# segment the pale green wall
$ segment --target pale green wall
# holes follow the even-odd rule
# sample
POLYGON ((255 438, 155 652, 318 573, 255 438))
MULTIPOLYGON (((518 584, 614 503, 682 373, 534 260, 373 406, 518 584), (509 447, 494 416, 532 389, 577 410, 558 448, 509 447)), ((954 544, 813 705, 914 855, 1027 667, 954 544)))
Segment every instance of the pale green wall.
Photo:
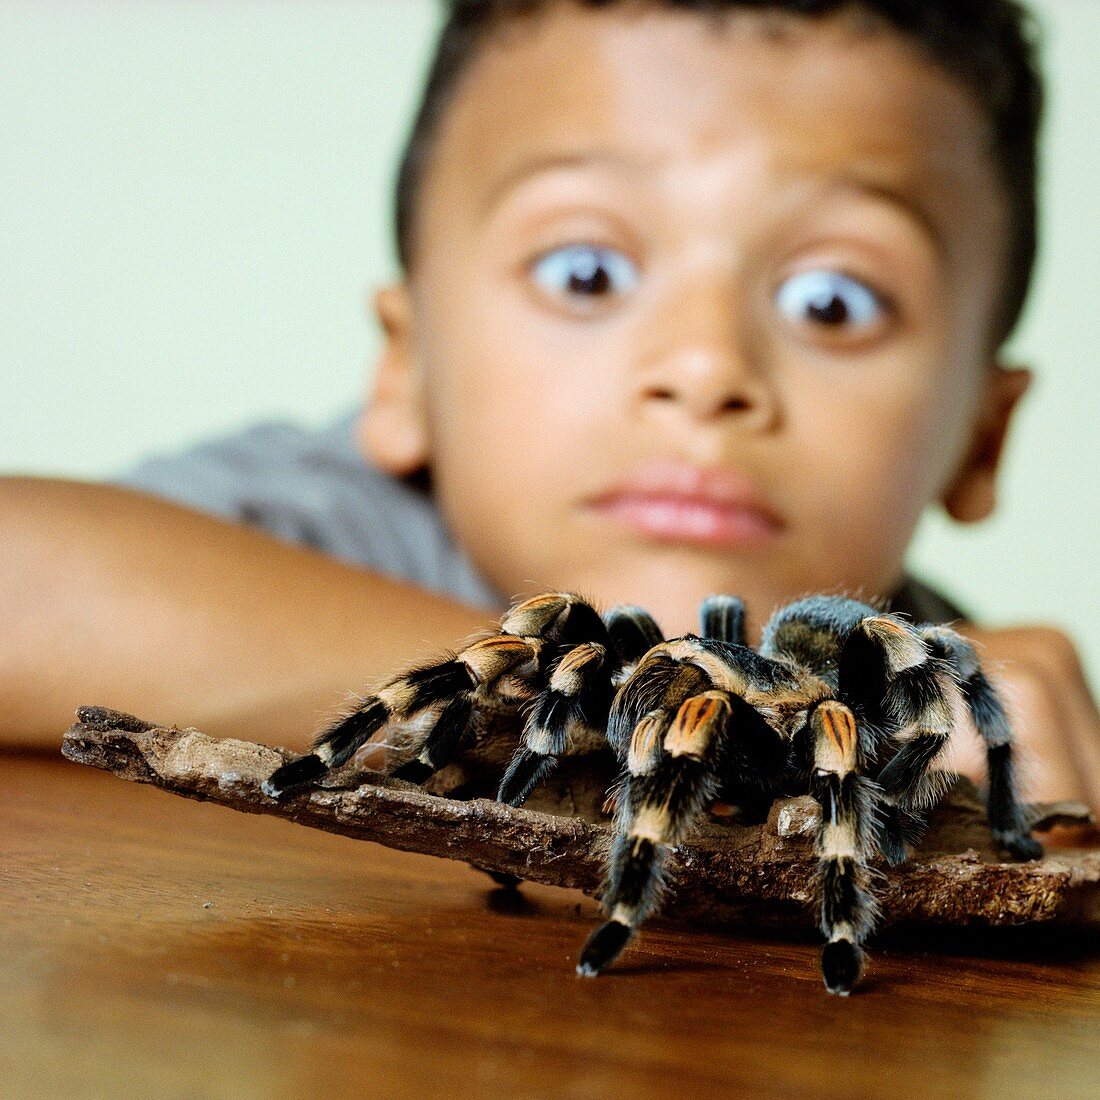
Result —
MULTIPOLYGON (((434 0, 356 0, 352 3, 161 0, 68 3, 0 1, 0 470, 101 477, 139 457, 262 417, 287 416, 318 423, 358 399, 378 339, 363 304, 368 291, 391 270, 389 186, 438 17, 434 0)), ((1002 510, 994 521, 964 532, 932 518, 915 548, 914 561, 990 621, 1049 620, 1070 627, 1087 651, 1095 681, 1100 676, 1100 585, 1096 580, 1100 282, 1097 159, 1100 154, 1100 0, 1045 0, 1034 5, 1046 26, 1051 84, 1043 256, 1038 285, 1014 353, 1040 373, 1012 444, 1002 510)))

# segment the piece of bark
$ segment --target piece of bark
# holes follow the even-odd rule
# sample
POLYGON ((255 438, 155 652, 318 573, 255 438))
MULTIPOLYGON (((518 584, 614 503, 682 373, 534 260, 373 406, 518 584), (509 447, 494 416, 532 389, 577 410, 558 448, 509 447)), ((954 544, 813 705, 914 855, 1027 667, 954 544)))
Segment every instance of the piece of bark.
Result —
MULTIPOLYGON (((65 735, 62 750, 68 759, 106 769, 121 777, 246 812, 272 814, 302 824, 404 850, 463 860, 492 873, 599 894, 612 827, 601 806, 615 767, 608 753, 564 759, 557 775, 538 792, 540 809, 514 809, 487 797, 447 798, 380 773, 341 768, 320 786, 276 802, 261 792, 261 782, 294 753, 240 740, 211 738, 194 729, 167 728, 103 708, 83 707, 65 735)), ((1100 850, 1060 850, 1030 864, 1003 862, 995 850, 973 785, 961 780, 936 810, 926 840, 905 864, 884 870, 879 889, 884 924, 898 922, 937 925, 1099 924, 1100 920, 1100 850)), ((807 796, 774 802, 766 822, 750 825, 709 817, 669 857, 670 888, 662 913, 691 921, 813 927, 815 801, 807 796)), ((432 780, 468 795, 493 786, 515 740, 479 741, 479 751, 432 780)), ((1074 803, 1029 807, 1030 820, 1038 826, 1089 821, 1087 809, 1074 803)))

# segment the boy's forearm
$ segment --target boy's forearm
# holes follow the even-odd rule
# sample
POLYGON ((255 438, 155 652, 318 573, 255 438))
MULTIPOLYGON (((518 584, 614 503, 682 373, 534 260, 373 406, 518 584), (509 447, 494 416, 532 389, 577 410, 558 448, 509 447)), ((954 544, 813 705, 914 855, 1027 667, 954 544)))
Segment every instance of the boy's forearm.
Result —
POLYGON ((456 645, 469 634, 492 624, 492 615, 231 524, 140 494, 107 486, 55 480, 0 478, 0 683, 0 745, 55 749, 78 704, 102 704, 166 723, 197 726, 205 731, 300 747, 345 702, 347 691, 360 690, 412 662, 456 645))

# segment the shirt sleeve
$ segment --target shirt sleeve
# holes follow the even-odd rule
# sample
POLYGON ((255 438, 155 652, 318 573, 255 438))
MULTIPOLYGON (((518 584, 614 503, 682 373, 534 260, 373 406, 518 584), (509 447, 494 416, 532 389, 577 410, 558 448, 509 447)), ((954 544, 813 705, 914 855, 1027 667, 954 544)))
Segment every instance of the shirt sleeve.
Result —
POLYGON ((143 491, 228 520, 259 528, 289 543, 307 546, 345 561, 435 590, 476 606, 498 610, 504 605, 456 545, 431 497, 367 464, 354 443, 355 414, 348 414, 324 430, 312 431, 288 422, 264 422, 176 453, 152 457, 109 480, 120 486, 143 491))

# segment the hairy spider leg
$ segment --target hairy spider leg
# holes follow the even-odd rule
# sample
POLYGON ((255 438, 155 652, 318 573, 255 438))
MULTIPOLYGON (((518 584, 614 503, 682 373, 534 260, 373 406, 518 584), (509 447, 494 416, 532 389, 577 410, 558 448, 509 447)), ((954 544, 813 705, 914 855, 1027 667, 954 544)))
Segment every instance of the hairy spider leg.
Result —
POLYGON ((475 693, 489 695, 507 685, 513 699, 528 700, 543 687, 546 677, 564 654, 583 639, 603 632, 602 620, 586 599, 571 593, 545 593, 518 603, 501 619, 501 635, 464 650, 458 660, 463 660, 481 646, 501 646, 514 649, 515 659, 496 663, 491 660, 485 667, 470 665, 476 684, 473 692, 463 692, 448 702, 424 741, 417 759, 396 770, 394 775, 421 783, 453 758, 470 729, 474 710, 475 693))
MULTIPOLYGON (((864 634, 880 647, 885 656, 886 686, 883 708, 892 720, 892 738, 899 748, 877 774, 876 779, 885 792, 903 809, 924 809, 933 805, 943 794, 950 777, 931 766, 947 744, 953 725, 950 694, 957 690, 950 668, 931 653, 924 641, 906 624, 885 615, 864 620, 855 635, 864 634)), ((846 675, 847 645, 840 658, 841 697, 846 698, 849 679, 846 675)))
MULTIPOLYGON (((474 643, 459 654, 456 663, 465 668, 468 675, 463 684, 454 683, 453 690, 435 721, 425 731, 418 745, 414 743, 415 757, 393 771, 395 777, 420 784, 454 758, 470 730, 473 721, 475 693, 491 691, 498 683, 525 666, 529 668, 538 662, 539 646, 537 640, 503 633, 474 643)), ((424 706, 418 706, 408 714, 396 716, 403 720, 422 710, 424 706)))
POLYGON ((671 721, 678 707, 688 698, 713 686, 705 672, 693 663, 676 659, 669 654, 666 642, 646 654, 616 694, 609 715, 607 726, 607 740, 623 767, 627 766, 637 725, 646 716, 659 713, 667 714, 666 726, 671 721))
POLYGON ((389 721, 407 721, 429 708, 440 706, 440 711, 415 747, 417 756, 393 773, 403 778, 421 782, 450 759, 471 727, 475 693, 490 689, 507 677, 525 698, 533 694, 523 682, 536 677, 544 639, 564 644, 592 629, 603 630, 600 618, 584 600, 570 593, 546 593, 513 605, 501 623, 501 632, 474 642, 460 653, 397 676, 375 694, 364 697, 354 711, 336 721, 316 738, 312 752, 277 769, 262 786, 266 793, 276 798, 317 780, 347 760, 389 721))
POLYGON ((810 790, 822 809, 816 844, 819 861, 820 925, 826 940, 821 959, 822 974, 829 993, 847 995, 862 975, 864 964, 863 942, 872 930, 878 911, 870 885, 871 871, 867 862, 874 845, 874 785, 860 773, 859 761, 866 754, 861 750, 855 714, 838 700, 825 700, 812 709, 809 720, 813 759, 810 790))
POLYGON ((418 756, 395 771, 394 776, 421 783, 453 758, 470 728, 474 709, 474 692, 490 692, 506 678, 514 680, 510 686, 528 699, 540 691, 563 658, 589 638, 606 639, 606 631, 602 620, 590 603, 574 593, 545 593, 521 602, 512 608, 501 621, 501 634, 466 649, 459 656, 460 663, 481 647, 501 647, 514 653, 514 659, 496 663, 491 659, 484 665, 470 665, 473 689, 460 691, 448 702, 423 741, 418 756), (521 669, 518 684, 512 674, 521 669))
POLYGON ((574 643, 591 638, 593 629, 600 631, 599 617, 590 603, 576 593, 552 592, 538 595, 519 602, 510 608, 501 621, 501 632, 526 637, 538 637, 550 642, 574 643))
POLYGON ((880 789, 875 825, 877 847, 890 864, 901 863, 923 834, 929 812, 951 783, 950 774, 932 767, 946 745, 955 723, 951 701, 959 691, 951 666, 931 651, 917 629, 894 615, 871 615, 861 620, 844 641, 838 660, 839 697, 857 710, 863 720, 874 723, 879 735, 872 751, 880 757, 894 751, 874 777, 880 789))
MULTIPOLYGON (((913 646, 911 628, 900 619, 869 614, 860 616, 841 644, 836 663, 837 696, 857 713, 860 732, 859 746, 867 758, 859 760, 860 769, 870 769, 873 761, 898 749, 890 734, 910 735, 914 720, 913 712, 920 710, 920 699, 902 706, 902 715, 897 714, 899 700, 905 702, 904 684, 897 684, 897 677, 927 662, 930 655, 923 642, 913 646)), ((880 790, 874 822, 876 846, 889 863, 896 865, 906 859, 911 848, 919 842, 928 821, 923 807, 904 803, 904 798, 893 790, 880 790)), ((920 743, 921 751, 935 756, 944 741, 935 739, 920 743)), ((930 689, 934 698, 943 686, 933 678, 930 689)), ((917 687, 928 681, 917 678, 917 687)))
MULTIPOLYGON (((721 641, 741 646, 747 646, 745 603, 741 598, 725 594, 706 597, 700 608, 700 633, 704 639, 721 641)), ((744 784, 736 785, 728 773, 719 797, 722 801, 714 803, 714 810, 722 816, 738 813, 755 817, 765 816, 775 793, 761 786, 759 774, 750 772, 744 784)), ((769 744, 768 739, 763 739, 760 744, 769 744)), ((770 769, 765 766, 763 773, 769 773, 770 769)))
POLYGON ((1043 847, 1031 834, 1016 792, 1011 728, 1001 699, 981 669, 974 646, 956 632, 946 627, 926 626, 919 631, 932 652, 950 664, 955 673, 976 729, 986 747, 988 776, 987 814, 994 840, 1019 860, 1042 858, 1043 847))
POLYGON ((604 733, 618 680, 625 670, 633 668, 649 649, 662 640, 659 628, 651 616, 641 608, 625 605, 612 608, 598 625, 587 619, 579 627, 600 635, 606 644, 593 640, 572 645, 560 643, 555 657, 548 663, 549 684, 539 692, 527 716, 521 742, 501 782, 497 799, 513 806, 521 806, 535 787, 553 771, 560 756, 567 751, 571 731, 584 726, 604 733))
POLYGON ((724 691, 706 691, 686 699, 674 712, 668 708, 650 712, 636 725, 628 755, 628 772, 619 797, 619 818, 609 862, 603 902, 610 918, 590 935, 581 952, 576 973, 595 977, 621 953, 640 925, 657 908, 662 886, 662 871, 669 847, 677 844, 718 790, 715 762, 719 737, 732 710, 724 691))
POLYGON ((617 801, 616 837, 610 854, 603 903, 611 918, 593 932, 581 953, 577 973, 593 977, 617 958, 637 929, 658 904, 667 854, 727 782, 776 787, 787 770, 789 744, 742 695, 743 690, 771 687, 778 667, 746 647, 688 636, 661 645, 645 657, 615 699, 608 726, 608 740, 626 766, 617 801))
POLYGON ((316 738, 312 752, 277 769, 261 786, 269 796, 277 799, 296 788, 313 782, 351 758, 377 731, 390 721, 407 721, 428 708, 443 703, 442 710, 417 747, 417 757, 395 772, 399 777, 413 779, 425 777, 443 765, 455 751, 470 724, 473 692, 534 660, 536 650, 530 641, 505 633, 478 640, 461 653, 436 664, 418 667, 389 682, 374 695, 366 696, 356 710, 332 724, 316 738))
MULTIPOLYGON (((857 748, 867 753, 867 759, 858 761, 860 770, 872 770, 873 763, 896 748, 889 736, 894 733, 912 737, 914 716, 944 696, 933 667, 916 674, 909 671, 930 660, 931 654, 913 628, 898 616, 878 614, 872 606, 846 596, 810 596, 778 609, 764 627, 760 651, 770 657, 791 660, 833 685, 835 694, 856 713, 860 733, 857 748), (896 704, 905 697, 908 686, 910 699, 899 720, 896 704), (921 688, 928 697, 922 703, 921 688)), ((924 778, 921 756, 935 756, 943 740, 918 739, 899 764, 895 778, 914 782, 928 798, 919 804, 905 802, 903 793, 880 792, 875 818, 876 846, 892 865, 902 861, 920 839, 926 824, 926 803, 933 801, 937 788, 924 778)))
POLYGON ((1042 850, 1028 833, 1013 787, 1009 727, 999 700, 981 672, 972 646, 949 628, 911 625, 896 615, 879 614, 869 605, 844 597, 813 596, 780 608, 765 625, 761 653, 792 660, 837 685, 837 695, 856 711, 862 742, 872 757, 882 758, 888 749, 900 745, 876 777, 883 789, 876 816, 877 847, 891 863, 901 862, 922 834, 930 807, 940 795, 947 776, 930 770, 954 725, 953 702, 964 699, 986 744, 990 765, 989 815, 994 835, 1017 858, 1036 858, 1042 850))
POLYGON ((635 666, 649 650, 663 642, 664 637, 660 628, 651 614, 643 608, 635 605, 616 605, 609 609, 603 617, 612 649, 618 656, 624 666, 635 666))
POLYGON ((703 637, 742 645, 747 645, 745 627, 745 602, 738 597, 726 595, 713 595, 704 600, 700 610, 701 633, 703 637))
POLYGON ((551 773, 567 747, 569 732, 577 723, 596 726, 610 707, 612 665, 606 646, 587 641, 571 649, 559 659, 551 674, 548 687, 537 696, 527 716, 521 741, 502 779, 497 799, 517 808, 527 799, 534 787, 551 773))

